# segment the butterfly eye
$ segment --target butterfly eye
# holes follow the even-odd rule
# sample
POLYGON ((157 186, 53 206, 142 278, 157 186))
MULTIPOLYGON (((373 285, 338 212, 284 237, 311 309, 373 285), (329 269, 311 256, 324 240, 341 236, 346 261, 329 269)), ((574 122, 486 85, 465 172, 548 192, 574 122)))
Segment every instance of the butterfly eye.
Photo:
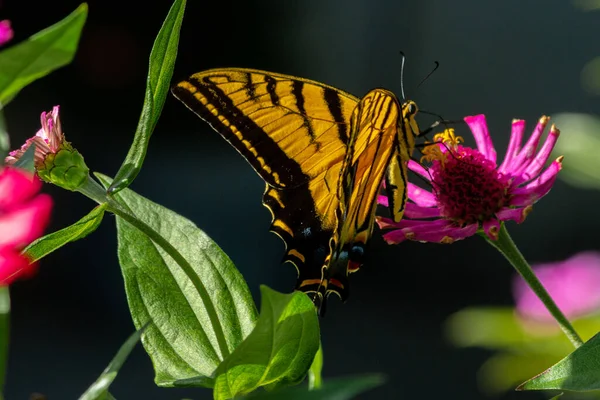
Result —
POLYGON ((412 102, 408 104, 408 113, 412 115, 416 114, 417 112, 417 108, 415 103, 412 102))

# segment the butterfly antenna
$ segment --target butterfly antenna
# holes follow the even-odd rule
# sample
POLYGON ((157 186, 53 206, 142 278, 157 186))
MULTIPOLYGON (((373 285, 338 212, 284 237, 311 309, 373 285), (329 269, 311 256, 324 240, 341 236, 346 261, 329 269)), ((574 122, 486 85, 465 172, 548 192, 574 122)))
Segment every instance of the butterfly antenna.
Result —
POLYGON ((417 86, 418 87, 426 81, 439 67, 440 63, 437 61, 435 61, 435 66, 432 71, 429 72, 421 81, 417 86))
POLYGON ((406 57, 403 51, 400 51, 400 54, 402 58, 401 65, 401 74, 400 81, 402 100, 406 102, 406 98, 404 88, 404 73, 405 61, 406 57))

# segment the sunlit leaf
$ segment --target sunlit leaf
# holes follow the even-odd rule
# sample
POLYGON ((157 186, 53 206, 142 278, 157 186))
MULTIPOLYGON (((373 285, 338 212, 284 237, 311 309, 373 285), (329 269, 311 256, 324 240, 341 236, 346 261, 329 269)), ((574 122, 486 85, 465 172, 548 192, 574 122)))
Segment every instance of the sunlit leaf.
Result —
POLYGON ((77 49, 82 29, 86 20, 88 8, 84 2, 71 14, 59 22, 35 34, 25 41, 8 48, 0 52, 0 108, 6 105, 19 91, 30 83, 71 62, 77 49))
POLYGON ((96 207, 87 215, 72 225, 65 228, 42 237, 36 240, 26 247, 24 251, 32 261, 36 261, 40 259, 68 243, 81 239, 95 231, 102 221, 107 204, 103 204, 96 207))
POLYGON ((133 142, 125 159, 112 184, 108 190, 111 193, 115 193, 124 188, 128 187, 138 174, 144 161, 149 141, 162 110, 168 92, 176 58, 180 31, 186 3, 186 0, 175 0, 156 38, 151 52, 145 97, 140 118, 133 142))
MULTIPOLYGON (((118 254, 123 274, 130 311, 136 328, 149 321, 153 323, 146 331, 142 342, 154 365, 156 383, 161 386, 212 386, 214 369, 251 333, 257 318, 256 310, 249 290, 242 276, 227 256, 208 236, 189 220, 127 189, 118 193, 114 198, 121 204, 148 229, 153 230, 156 236, 153 241, 133 225, 134 221, 127 222, 121 217, 117 217, 118 243, 118 254)), ((105 175, 95 174, 106 188, 112 181, 105 175)))
POLYGON ((520 385, 517 389, 522 390, 561 389, 562 390, 581 391, 600 390, 600 335, 599 333, 573 352, 545 371, 527 381, 520 385))
POLYGON ((321 342, 319 348, 312 363, 308 373, 308 386, 310 390, 317 389, 321 387, 322 383, 322 379, 323 357, 323 350, 321 342))
POLYGON ((319 390, 310 390, 303 386, 288 387, 270 392, 255 392, 245 397, 249 400, 277 400, 281 399, 290 400, 345 400, 358 399, 358 395, 383 384, 386 381, 382 375, 363 375, 365 376, 348 377, 325 380, 322 386, 319 390))
POLYGON ((305 377, 319 347, 319 327, 317 315, 313 302, 303 292, 294 292, 290 294, 282 294, 274 291, 265 286, 261 286, 261 309, 260 316, 253 331, 217 369, 215 373, 216 377, 214 396, 216 400, 229 399, 245 394, 263 386, 271 389, 300 382, 305 377))

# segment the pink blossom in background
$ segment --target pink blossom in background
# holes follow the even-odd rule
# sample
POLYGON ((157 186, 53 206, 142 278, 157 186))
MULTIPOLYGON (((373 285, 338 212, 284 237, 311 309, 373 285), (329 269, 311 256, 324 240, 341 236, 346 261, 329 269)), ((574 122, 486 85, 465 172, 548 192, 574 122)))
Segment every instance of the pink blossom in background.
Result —
POLYGON ((24 145, 18 150, 12 151, 5 160, 6 164, 13 164, 24 155, 33 142, 36 146, 34 158, 34 163, 37 168, 43 165, 45 159, 48 154, 58 152, 60 145, 64 142, 65 138, 63 133, 59 115, 59 106, 54 106, 52 112, 42 112, 41 117, 41 128, 34 137, 27 139, 24 145))
POLYGON ((31 275, 34 271, 36 265, 30 265, 29 260, 20 253, 23 248, 42 235, 49 221, 52 205, 52 199, 47 195, 38 193, 41 187, 41 181, 28 172, 17 168, 0 166, 0 285, 9 285, 18 277, 31 275))
POLYGON ((1 20, 0 23, 0 45, 2 45, 8 42, 9 41, 13 38, 13 31, 9 20, 1 20))
MULTIPOLYGON (((484 114, 464 118, 474 137, 477 149, 460 145, 462 137, 454 135, 454 129, 448 129, 434 137, 434 142, 423 149, 424 157, 432 164, 427 168, 412 160, 408 161, 408 168, 419 175, 431 185, 431 192, 408 182, 408 198, 403 219, 399 223, 387 218, 378 217, 377 221, 381 229, 390 229, 382 236, 390 245, 409 240, 425 242, 450 243, 473 235, 481 230, 492 240, 496 239, 502 222, 511 220, 521 224, 531 210, 533 205, 550 191, 561 168, 562 156, 544 168, 559 136, 559 131, 553 125, 543 144, 539 145, 549 117, 542 117, 524 146, 522 142, 525 129, 525 120, 513 120, 510 141, 503 162, 498 166, 496 153, 488 129, 484 114)), ((387 196, 379 196, 379 204, 388 205, 387 196)))
MULTIPOLYGON (((559 262, 539 264, 533 266, 534 271, 539 279, 566 317, 570 319, 600 311, 600 252, 589 251, 577 254, 570 258, 559 262)), ((555 321, 542 303, 520 276, 516 276, 513 282, 513 295, 515 299, 517 311, 521 316, 545 322, 555 321)))

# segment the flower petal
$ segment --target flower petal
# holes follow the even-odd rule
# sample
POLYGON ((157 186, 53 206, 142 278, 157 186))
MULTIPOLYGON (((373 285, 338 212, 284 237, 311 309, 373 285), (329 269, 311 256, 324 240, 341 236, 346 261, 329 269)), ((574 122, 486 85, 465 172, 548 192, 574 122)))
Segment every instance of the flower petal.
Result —
POLYGON ((41 181, 32 174, 22 169, 9 167, 0 170, 0 212, 7 212, 12 207, 21 204, 36 194, 40 189, 41 185, 41 181))
POLYGON ((496 213, 496 218, 501 221, 514 221, 518 223, 522 223, 531 210, 531 207, 520 208, 513 208, 505 207, 496 213))
POLYGON ((552 187, 556 179, 558 172, 562 169, 561 157, 555 161, 536 179, 525 186, 512 190, 511 191, 512 196, 510 200, 510 205, 515 206, 525 206, 533 204, 548 193, 552 187))
POLYGON ((428 181, 432 180, 431 179, 430 175, 427 169, 420 164, 413 160, 409 160, 407 164, 408 169, 419 175, 424 178, 428 181))
POLYGON ((407 186, 408 198, 418 205, 424 207, 432 207, 437 206, 437 200, 432 193, 409 182, 407 186))
POLYGON ((9 20, 4 20, 0 21, 0 45, 2 45, 6 43, 12 39, 14 34, 9 20))
POLYGON ((546 116, 542 116, 538 122, 532 134, 522 149, 516 157, 512 164, 511 168, 505 171, 509 174, 519 170, 523 164, 527 163, 534 155, 538 146, 541 137, 550 118, 546 116))
POLYGON ((518 173, 520 176, 515 179, 514 183, 519 185, 532 179, 538 175, 545 165, 558 139, 560 132, 553 124, 546 140, 539 151, 529 164, 524 164, 518 173))
POLYGON ((30 264, 29 260, 18 252, 10 248, 0 249, 0 286, 9 285, 17 278, 23 276, 30 276, 35 272, 37 264, 30 264))
POLYGON ((524 132, 525 128, 525 121, 516 119, 512 121, 511 134, 509 143, 504 159, 502 163, 498 169, 499 172, 504 173, 507 169, 511 169, 512 164, 515 158, 520 150, 524 132))
POLYGON ((476 142, 478 150, 489 160, 495 164, 497 159, 497 155, 490 136, 489 133, 485 117, 483 114, 474 116, 470 116, 463 118, 471 130, 476 142))
POLYGON ((461 240, 467 237, 474 235, 477 231, 477 224, 473 224, 462 227, 456 227, 451 221, 440 219, 429 221, 422 221, 402 220, 399 224, 402 228, 389 232, 383 235, 384 240, 390 244, 394 244, 399 243, 405 240, 410 240, 426 242, 445 243, 451 243, 457 240, 461 240))
POLYGON ((0 215, 0 249, 7 247, 21 247, 26 245, 41 236, 48 222, 52 205, 52 199, 47 195, 43 194, 36 197, 24 205, 12 209, 10 213, 0 215))
POLYGON ((411 202, 407 202, 405 207, 404 218, 411 219, 416 219, 439 218, 441 215, 441 210, 437 207, 423 207, 417 204, 411 202))
POLYGON ((491 218, 483 222, 483 230, 486 235, 492 240, 497 240, 498 238, 498 234, 500 229, 500 225, 499 221, 495 218, 491 218))

